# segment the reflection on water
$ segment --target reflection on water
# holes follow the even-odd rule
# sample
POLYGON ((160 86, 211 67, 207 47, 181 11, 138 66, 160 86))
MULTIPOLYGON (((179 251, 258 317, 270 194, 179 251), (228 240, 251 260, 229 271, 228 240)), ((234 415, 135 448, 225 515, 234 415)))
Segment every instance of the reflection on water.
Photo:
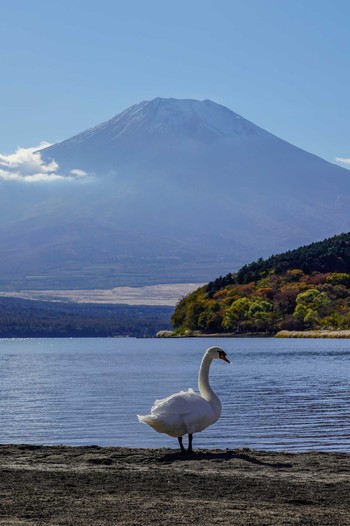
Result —
POLYGON ((350 343, 346 340, 283 340, 269 339, 184 339, 179 340, 133 339, 56 339, 0 340, 0 443, 86 444, 117 445, 136 447, 177 447, 177 441, 155 432, 137 421, 136 414, 148 412, 154 400, 188 387, 196 388, 198 368, 203 350, 214 344, 222 346, 229 354, 233 366, 214 361, 211 372, 211 384, 221 399, 223 408, 222 417, 216 424, 195 437, 195 446, 228 448, 247 447, 263 449, 299 451, 303 450, 350 451, 350 343))

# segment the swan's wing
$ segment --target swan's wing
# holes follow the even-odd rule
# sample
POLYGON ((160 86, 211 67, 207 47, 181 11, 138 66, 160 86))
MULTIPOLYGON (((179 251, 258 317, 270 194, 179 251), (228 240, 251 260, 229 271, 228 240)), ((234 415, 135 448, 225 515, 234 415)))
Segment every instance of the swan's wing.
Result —
POLYGON ((210 403, 191 389, 174 394, 162 400, 156 400, 151 410, 151 419, 147 422, 160 432, 164 432, 172 436, 181 436, 185 434, 200 432, 218 419, 210 403))
POLYGON ((151 414, 157 416, 165 414, 168 415, 172 414, 181 415, 185 415, 192 411, 199 410, 203 405, 207 406, 208 402, 202 397, 191 389, 187 389, 171 395, 163 399, 157 400, 154 403, 151 409, 151 414))
POLYGON ((149 425, 158 432, 167 434, 174 437, 182 436, 185 434, 191 434, 199 432, 215 422, 219 416, 209 402, 191 389, 190 389, 173 394, 166 398, 160 400, 156 400, 149 415, 138 415, 139 421, 149 425))

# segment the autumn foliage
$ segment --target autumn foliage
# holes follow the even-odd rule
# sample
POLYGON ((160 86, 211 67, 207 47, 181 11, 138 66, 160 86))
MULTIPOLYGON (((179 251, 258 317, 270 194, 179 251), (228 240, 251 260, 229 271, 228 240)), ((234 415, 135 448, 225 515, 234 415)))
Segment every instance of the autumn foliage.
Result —
POLYGON ((198 331, 204 333, 231 333, 242 334, 246 333, 273 334, 281 330, 308 330, 312 329, 331 330, 341 330, 350 329, 350 234, 342 234, 327 240, 300 248, 265 260, 261 259, 243 267, 237 273, 221 277, 205 286, 200 288, 180 301, 172 317, 172 325, 179 334, 190 334, 198 331), (293 263, 298 263, 298 267, 294 267, 293 263))

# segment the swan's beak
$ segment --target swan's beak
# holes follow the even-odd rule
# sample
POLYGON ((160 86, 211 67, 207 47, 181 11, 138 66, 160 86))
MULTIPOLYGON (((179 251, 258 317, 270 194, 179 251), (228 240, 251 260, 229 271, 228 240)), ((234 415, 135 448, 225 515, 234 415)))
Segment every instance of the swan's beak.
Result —
POLYGON ((228 363, 230 363, 230 360, 226 357, 228 356, 223 355, 219 357, 221 358, 221 359, 228 363))

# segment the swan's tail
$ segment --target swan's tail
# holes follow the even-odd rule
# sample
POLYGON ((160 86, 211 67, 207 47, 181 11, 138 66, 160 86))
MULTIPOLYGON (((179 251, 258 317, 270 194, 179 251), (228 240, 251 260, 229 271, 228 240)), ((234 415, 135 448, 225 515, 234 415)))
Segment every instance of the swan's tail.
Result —
POLYGON ((164 421, 163 421, 157 416, 151 414, 149 415, 137 415, 139 422, 143 423, 148 425, 156 431, 161 433, 165 433, 169 434, 168 431, 168 427, 164 421))
POLYGON ((149 422, 152 417, 152 415, 137 415, 137 417, 139 421, 139 422, 144 423, 150 425, 149 422))
POLYGON ((137 415, 139 422, 146 424, 154 428, 157 420, 157 418, 150 414, 151 415, 137 415))

